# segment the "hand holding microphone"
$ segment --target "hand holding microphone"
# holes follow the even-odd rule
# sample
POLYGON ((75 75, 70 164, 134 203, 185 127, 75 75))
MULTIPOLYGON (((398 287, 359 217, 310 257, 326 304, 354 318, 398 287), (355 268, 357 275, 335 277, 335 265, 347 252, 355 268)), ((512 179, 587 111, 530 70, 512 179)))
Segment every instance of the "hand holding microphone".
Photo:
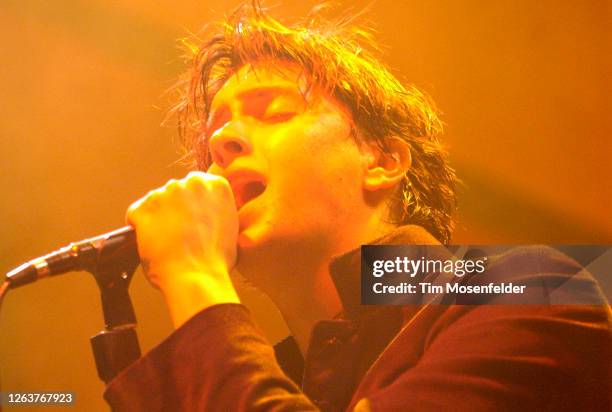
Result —
POLYGON ((183 179, 170 181, 162 187, 152 191, 131 205, 127 213, 128 226, 102 235, 71 244, 47 255, 32 260, 10 271, 0 293, 0 300, 7 288, 15 288, 35 281, 43 277, 57 275, 75 270, 90 270, 104 251, 112 250, 117 257, 138 261, 138 253, 145 273, 150 282, 162 291, 166 299, 174 323, 177 327, 201 310, 214 304, 240 302, 229 277, 231 271, 236 264, 238 227, 238 218, 233 194, 227 179, 218 176, 201 172, 191 172, 183 179))
POLYGON ((164 186, 151 192, 131 205, 127 213, 127 221, 136 229, 138 250, 145 273, 150 282, 162 291, 166 299, 175 327, 179 326, 202 309, 220 303, 238 303, 239 299, 228 275, 236 264, 237 250, 238 218, 232 191, 227 180, 218 176, 201 172, 191 172, 183 179, 170 181, 164 186))

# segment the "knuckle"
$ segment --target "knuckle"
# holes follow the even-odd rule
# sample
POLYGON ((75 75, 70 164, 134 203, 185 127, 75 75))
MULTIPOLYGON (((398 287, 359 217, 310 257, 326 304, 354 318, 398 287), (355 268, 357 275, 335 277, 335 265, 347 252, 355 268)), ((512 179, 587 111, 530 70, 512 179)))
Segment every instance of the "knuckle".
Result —
POLYGON ((166 190, 175 190, 179 188, 180 187, 180 183, 178 180, 174 179, 170 179, 164 186, 166 190))
POLYGON ((143 201, 143 199, 139 199, 131 204, 128 208, 126 212, 126 221, 129 223, 134 223, 138 215, 138 211, 139 211, 143 201))
POLYGON ((199 176, 201 176, 205 174, 204 172, 197 170, 192 170, 187 173, 186 178, 194 177, 199 176))
POLYGON ((222 187, 230 188, 229 183, 224 177, 212 174, 196 171, 198 172, 190 172, 185 179, 185 183, 187 187, 200 189, 202 188, 208 191, 215 191, 222 187))
POLYGON ((183 180, 188 181, 201 181, 206 179, 207 173, 199 171, 190 171, 183 180))
POLYGON ((210 183, 216 187, 225 188, 229 189, 230 185, 228 180, 222 176, 216 175, 210 175, 210 183))
POLYGON ((160 188, 149 191, 143 198, 136 202, 136 208, 140 213, 144 213, 146 210, 150 210, 155 207, 159 204, 164 195, 165 191, 164 192, 165 187, 160 188))
POLYGON ((158 201, 159 199, 163 194, 163 189, 155 189, 148 192, 144 199, 143 204, 147 205, 151 205, 158 201))
POLYGON ((183 179, 185 186, 193 189, 197 189, 206 186, 206 174, 201 172, 196 172, 192 171, 183 179))
POLYGON ((193 172, 190 172, 182 179, 185 183, 189 184, 193 184, 198 183, 200 182, 202 178, 200 173, 191 171, 193 172))

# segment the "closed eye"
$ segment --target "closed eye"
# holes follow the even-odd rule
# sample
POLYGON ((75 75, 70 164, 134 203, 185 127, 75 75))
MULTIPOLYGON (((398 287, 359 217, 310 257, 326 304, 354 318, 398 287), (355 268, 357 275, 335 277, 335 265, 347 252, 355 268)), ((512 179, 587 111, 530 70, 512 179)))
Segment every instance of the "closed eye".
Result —
MULTIPOLYGON (((244 91, 238 94, 238 99, 240 103, 238 116, 248 116, 268 124, 275 124, 288 121, 305 110, 307 104, 303 94, 292 87, 260 87, 244 91)), ((214 108, 206 124, 206 134, 209 136, 232 120, 233 116, 232 109, 226 102, 214 108)))
POLYGON ((266 123, 279 123, 291 120, 291 119, 297 115, 297 113, 295 112, 280 112, 282 113, 278 113, 266 114, 263 119, 266 123))
POLYGON ((243 107, 243 113, 251 116, 263 122, 272 124, 284 122, 289 120, 304 110, 306 105, 304 98, 298 91, 291 88, 264 88, 253 90, 244 96, 243 107))

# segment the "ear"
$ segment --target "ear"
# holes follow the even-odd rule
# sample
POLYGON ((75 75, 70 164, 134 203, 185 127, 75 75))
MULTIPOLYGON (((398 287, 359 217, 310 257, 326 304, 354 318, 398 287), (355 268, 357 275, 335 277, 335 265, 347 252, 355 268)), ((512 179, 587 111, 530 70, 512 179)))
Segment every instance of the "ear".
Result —
POLYGON ((376 191, 391 188, 399 184, 404 177, 406 172, 411 167, 411 159, 410 146, 406 141, 396 137, 390 137, 385 143, 386 151, 377 146, 369 145, 369 152, 367 169, 364 176, 364 189, 371 191, 376 191))

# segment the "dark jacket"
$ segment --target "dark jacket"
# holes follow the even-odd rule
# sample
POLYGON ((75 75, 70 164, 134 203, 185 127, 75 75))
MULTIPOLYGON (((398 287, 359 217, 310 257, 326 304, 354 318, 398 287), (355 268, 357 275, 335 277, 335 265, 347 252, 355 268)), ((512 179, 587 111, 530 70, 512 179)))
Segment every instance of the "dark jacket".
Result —
MULTIPOLYGON (((313 331, 304 361, 292 340, 284 341, 274 350, 254 323, 247 309, 238 303, 213 306, 196 315, 109 384, 104 395, 113 409, 124 411, 221 411, 258 410, 293 411, 320 410, 331 411, 354 410, 393 411, 441 411, 571 410, 610 411, 610 306, 460 305, 360 306, 359 279, 360 260, 359 249, 333 260, 330 270, 343 304, 343 313, 335 319, 318 322, 313 331)), ((422 228, 407 226, 380 241, 389 244, 430 244, 433 240, 422 228)), ((551 267, 538 267, 543 276, 565 270, 576 273, 577 263, 551 249, 537 249, 538 255, 551 254, 551 267)), ((517 262, 529 262, 531 252, 526 250, 495 262, 504 271, 510 259, 521 270, 517 262)))

